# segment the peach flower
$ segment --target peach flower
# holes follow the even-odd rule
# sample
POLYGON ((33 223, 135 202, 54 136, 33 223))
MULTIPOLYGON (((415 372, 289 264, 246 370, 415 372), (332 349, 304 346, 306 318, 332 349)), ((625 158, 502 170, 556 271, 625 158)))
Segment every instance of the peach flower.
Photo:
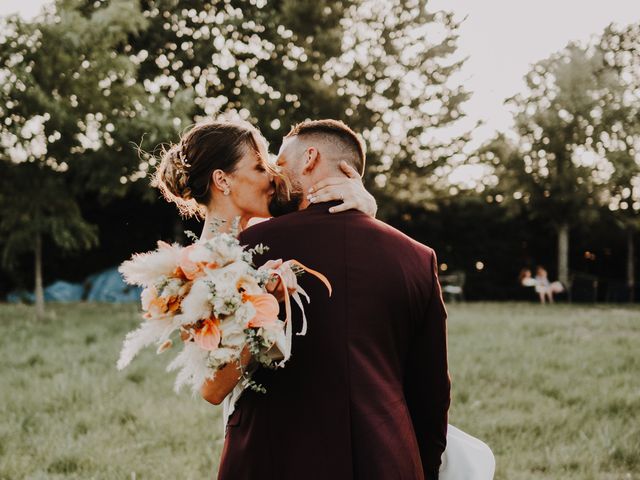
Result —
POLYGON ((177 276, 183 277, 189 280, 193 280, 203 274, 205 268, 215 268, 218 266, 213 262, 199 261, 193 260, 193 257, 199 257, 203 255, 201 251, 204 247, 198 244, 193 244, 186 247, 181 250, 178 259, 178 266, 176 270, 177 276))
POLYGON ((221 338, 220 323, 219 319, 215 317, 212 317, 205 320, 203 326, 196 331, 194 338, 195 343, 202 349, 210 351, 217 349, 220 343, 221 338))
POLYGON ((279 304, 273 295, 269 294, 260 294, 252 295, 246 294, 242 297, 254 306, 256 313, 254 317, 248 321, 247 326, 250 327, 256 327, 271 326, 278 320, 279 304))

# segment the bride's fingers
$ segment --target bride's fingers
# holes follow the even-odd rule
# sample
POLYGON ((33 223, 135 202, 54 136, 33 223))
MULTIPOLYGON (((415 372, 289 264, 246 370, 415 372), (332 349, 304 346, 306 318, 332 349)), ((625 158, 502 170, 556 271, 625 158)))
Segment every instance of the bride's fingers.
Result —
POLYGON ((329 177, 319 181, 315 184, 309 189, 309 193, 314 193, 319 191, 327 187, 332 186, 347 184, 350 180, 344 177, 329 177))
POLYGON ((309 195, 308 198, 311 203, 318 203, 330 201, 335 200, 340 200, 344 201, 345 198, 349 196, 346 191, 347 189, 342 186, 325 186, 322 190, 309 195))
POLYGON ((348 177, 352 179, 361 179, 361 177, 359 173, 350 165, 345 161, 343 159, 339 164, 340 168, 343 172, 348 177))

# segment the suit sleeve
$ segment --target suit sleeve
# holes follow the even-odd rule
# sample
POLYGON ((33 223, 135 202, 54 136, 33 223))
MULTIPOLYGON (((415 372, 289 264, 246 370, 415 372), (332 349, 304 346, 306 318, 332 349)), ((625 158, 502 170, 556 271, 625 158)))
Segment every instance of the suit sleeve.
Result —
POLYGON ((420 451, 425 480, 437 480, 442 454, 445 450, 451 385, 448 371, 446 313, 437 274, 437 262, 435 252, 431 252, 430 262, 432 283, 430 289, 430 296, 418 311, 420 315, 415 336, 409 350, 404 390, 420 451))

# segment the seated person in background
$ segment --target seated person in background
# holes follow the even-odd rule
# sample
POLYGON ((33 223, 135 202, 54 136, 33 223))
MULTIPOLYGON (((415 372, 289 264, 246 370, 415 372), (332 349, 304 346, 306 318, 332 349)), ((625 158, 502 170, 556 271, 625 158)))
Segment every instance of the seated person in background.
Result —
POLYGON ((519 282, 522 286, 527 287, 534 287, 537 285, 536 280, 532 277, 532 273, 530 269, 526 268, 524 268, 520 271, 519 278, 519 282))
POLYGON ((539 295, 541 303, 545 303, 546 299, 550 303, 554 303, 554 294, 560 293, 564 291, 564 287, 561 282, 557 281, 550 283, 546 269, 542 266, 538 266, 536 269, 535 285, 536 291, 539 295))

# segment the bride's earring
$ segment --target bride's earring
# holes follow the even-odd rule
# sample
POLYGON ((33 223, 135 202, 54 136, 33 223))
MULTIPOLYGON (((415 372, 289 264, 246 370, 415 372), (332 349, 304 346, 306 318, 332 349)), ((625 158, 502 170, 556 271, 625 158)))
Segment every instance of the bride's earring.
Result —
POLYGON ((219 192, 221 189, 224 196, 230 196, 230 182, 223 171, 219 169, 217 169, 213 172, 212 179, 215 187, 219 192))

